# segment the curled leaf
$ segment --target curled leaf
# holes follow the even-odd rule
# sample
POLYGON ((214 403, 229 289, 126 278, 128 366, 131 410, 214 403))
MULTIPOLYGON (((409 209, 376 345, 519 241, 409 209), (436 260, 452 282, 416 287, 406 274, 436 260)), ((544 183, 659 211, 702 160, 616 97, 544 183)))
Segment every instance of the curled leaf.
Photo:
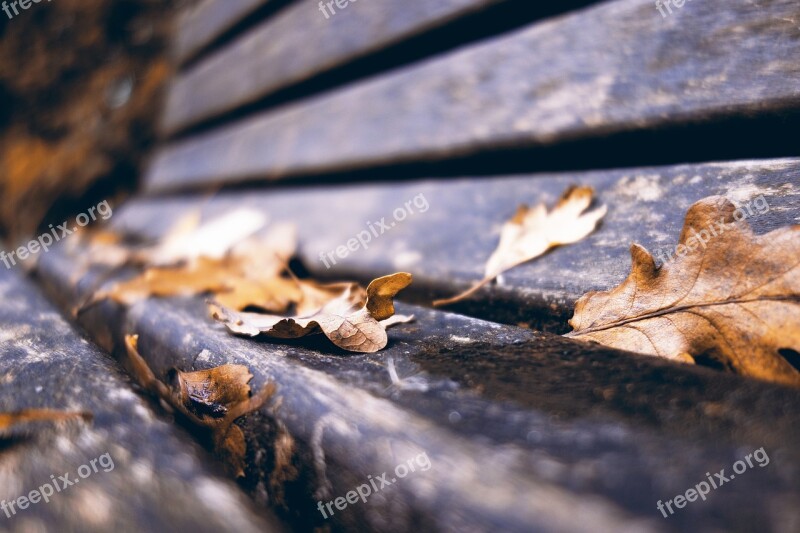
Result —
POLYGON ((178 401, 200 417, 207 416, 218 418, 227 414, 231 406, 247 400, 250 392, 249 382, 253 377, 248 368, 242 365, 227 364, 214 368, 191 372, 185 372, 174 370, 171 374, 172 385, 179 396, 178 401))
POLYGON ((611 291, 587 293, 577 302, 574 317, 569 321, 574 330, 566 336, 598 342, 616 348, 684 361, 701 358, 716 361, 740 374, 800 387, 800 373, 781 354, 800 351, 800 226, 781 228, 760 236, 754 234, 744 220, 736 222, 734 205, 723 197, 709 197, 694 204, 687 213, 676 259, 657 268, 653 256, 637 244, 631 246, 632 268, 627 279, 611 291))
POLYGON ((358 302, 359 298, 354 298, 349 288, 338 297, 330 301, 319 310, 308 317, 289 317, 256 313, 240 313, 215 303, 209 304, 212 317, 226 325, 231 332, 252 336, 263 335, 275 338, 290 339, 318 333, 322 333, 337 346, 348 351, 367 353, 375 352, 385 347, 388 342, 386 327, 381 321, 387 320, 394 314, 393 297, 401 290, 409 285, 413 279, 409 273, 399 273, 374 280, 367 288, 366 302, 362 303, 358 302))
POLYGON ((141 386, 150 391, 195 424, 211 431, 215 450, 223 459, 237 477, 243 476, 246 463, 246 443, 241 429, 234 424, 235 420, 259 408, 275 394, 275 383, 269 383, 252 397, 249 382, 253 377, 248 368, 242 365, 227 364, 209 369, 190 372, 183 372, 176 369, 171 370, 171 381, 170 386, 158 380, 138 350, 138 335, 126 335, 125 342, 129 361, 134 374, 141 386))

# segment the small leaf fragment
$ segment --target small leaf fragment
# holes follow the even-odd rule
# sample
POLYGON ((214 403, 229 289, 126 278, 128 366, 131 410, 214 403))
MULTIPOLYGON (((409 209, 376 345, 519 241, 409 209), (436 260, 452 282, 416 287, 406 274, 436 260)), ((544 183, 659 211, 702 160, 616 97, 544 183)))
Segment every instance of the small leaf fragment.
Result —
POLYGON ((62 411, 47 409, 28 409, 19 411, 6 413, 0 413, 0 435, 12 432, 20 426, 31 423, 42 422, 50 422, 55 423, 80 419, 89 422, 92 418, 92 414, 85 412, 76 412, 62 411))

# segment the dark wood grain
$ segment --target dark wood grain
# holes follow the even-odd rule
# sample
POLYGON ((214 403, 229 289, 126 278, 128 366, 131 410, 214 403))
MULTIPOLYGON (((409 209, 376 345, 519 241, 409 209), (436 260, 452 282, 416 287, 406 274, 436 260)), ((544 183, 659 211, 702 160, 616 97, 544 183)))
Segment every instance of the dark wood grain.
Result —
MULTIPOLYGON (((762 0, 746 3, 711 0, 689 3, 671 18, 662 18, 653 4, 632 0, 618 0, 576 12, 327 94, 279 108, 161 148, 146 176, 146 189, 152 192, 208 184, 270 179, 416 161, 440 160, 502 147, 542 147, 573 140, 688 123, 700 123, 729 117, 783 112, 800 108, 800 67, 794 59, 800 52, 800 34, 796 22, 800 9, 794 0, 762 0)), ((352 15, 367 4, 355 6, 341 17, 352 15)))
POLYGON ((255 532, 283 530, 269 514, 256 510, 248 498, 234 483, 224 478, 211 457, 178 428, 157 416, 148 402, 136 394, 118 364, 78 334, 43 297, 34 286, 15 273, 0 268, 0 292, 3 302, 0 313, 0 412, 14 412, 26 409, 46 409, 91 412, 93 421, 57 427, 46 424, 34 425, 0 438, 0 499, 12 502, 51 481, 51 474, 58 478, 67 472, 69 480, 81 483, 54 492, 49 502, 41 501, 15 513, 0 511, 0 529, 7 531, 203 531, 238 530, 255 532), (98 471, 80 480, 77 469, 106 454, 110 456, 97 461, 98 471))

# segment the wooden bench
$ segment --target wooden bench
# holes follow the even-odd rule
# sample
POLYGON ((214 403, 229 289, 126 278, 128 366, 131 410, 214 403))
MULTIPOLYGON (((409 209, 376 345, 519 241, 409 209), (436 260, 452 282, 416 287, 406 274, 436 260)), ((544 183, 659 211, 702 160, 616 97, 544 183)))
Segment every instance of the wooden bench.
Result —
POLYGON ((0 292, 5 303, 0 310, 2 328, 0 368, 2 375, 0 413, 15 413, 37 408, 91 414, 91 419, 64 428, 40 427, 30 424, 0 435, 3 469, 1 490, 3 531, 50 530, 108 531, 112 529, 216 531, 233 528, 254 532, 282 529, 270 513, 259 509, 238 492, 233 482, 222 477, 210 456, 175 426, 153 415, 150 404, 137 395, 119 366, 75 331, 33 285, 16 274, 0 270, 0 292), (32 491, 41 491, 17 507, 18 499, 28 497, 32 491))
MULTIPOLYGON (((106 302, 80 315, 80 323, 101 346, 124 359, 123 335, 135 330, 143 356, 161 378, 173 367, 195 370, 233 361, 252 367, 256 388, 273 379, 280 399, 244 422, 250 465, 242 485, 260 505, 273 509, 295 530, 325 527, 375 530, 562 531, 792 529, 800 520, 800 391, 696 366, 688 366, 579 343, 561 336, 577 299, 588 291, 614 287, 629 273, 631 241, 655 250, 675 245, 687 208, 700 198, 721 193, 742 203, 763 194, 771 211, 750 221, 759 233, 800 221, 800 168, 795 139, 778 125, 797 126, 800 107, 798 4, 790 0, 747 2, 695 1, 664 18, 651 1, 554 2, 544 6, 514 0, 360 0, 326 17, 314 1, 206 1, 185 16, 176 33, 176 61, 182 65, 165 101, 162 141, 144 175, 141 194, 114 213, 112 228, 133 238, 158 238, 182 213, 200 208, 206 217, 246 205, 264 211, 273 222, 293 222, 299 227, 301 263, 314 278, 369 280, 401 269, 414 273, 415 283, 401 295, 401 312, 414 314, 417 322, 392 331, 388 348, 370 356, 347 354, 307 342, 263 342, 233 337, 208 319, 202 299, 151 299, 128 308, 106 302), (447 310, 429 309, 432 298, 451 295, 479 279, 500 227, 520 203, 553 202, 567 184, 590 184, 610 210, 601 227, 588 238, 507 272, 500 283, 447 310), (656 507, 762 446, 772 461, 665 519, 656 507), (423 452, 432 466, 390 486, 378 495, 324 518, 317 508, 423 452), (330 265, 320 257, 415 198, 424 198, 426 205, 363 248, 330 265)), ((62 247, 42 256, 36 275, 63 309, 72 309, 109 276, 78 250, 62 247)))

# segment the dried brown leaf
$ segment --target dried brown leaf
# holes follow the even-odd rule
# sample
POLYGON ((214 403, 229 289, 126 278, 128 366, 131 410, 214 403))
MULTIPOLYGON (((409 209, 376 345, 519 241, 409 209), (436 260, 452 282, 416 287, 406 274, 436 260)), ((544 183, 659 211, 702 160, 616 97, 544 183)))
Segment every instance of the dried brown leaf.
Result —
POLYGON ((720 362, 740 374, 800 387, 800 373, 781 354, 782 350, 800 351, 800 226, 781 228, 761 236, 753 234, 747 222, 734 219, 735 206, 724 197, 709 197, 694 204, 688 211, 680 238, 684 253, 657 269, 653 257, 642 247, 635 244, 631 246, 632 268, 628 278, 617 287, 607 292, 589 292, 577 302, 574 317, 569 321, 574 330, 566 336, 597 342, 616 348, 679 360, 706 357, 720 362))
POLYGON ((231 278, 232 274, 220 260, 200 258, 190 265, 174 268, 169 267, 161 268, 149 268, 140 275, 128 280, 116 283, 107 290, 99 291, 93 298, 92 302, 108 298, 125 305, 131 305, 148 297, 187 296, 208 292, 218 293, 232 290, 231 278))
POLYGON ((214 368, 191 372, 174 371, 172 378, 172 384, 179 396, 179 401, 190 410, 199 416, 211 416, 217 418, 225 415, 231 406, 248 399, 250 391, 249 382, 253 377, 248 368, 242 365, 227 364, 214 368))
POLYGON ((398 292, 410 285, 412 278, 411 274, 405 273, 398 273, 373 280, 367 288, 367 298, 366 307, 370 315, 376 320, 380 321, 390 318, 395 312, 393 303, 393 299, 398 292))
POLYGON ((275 394, 275 384, 270 382, 255 395, 251 396, 250 381, 253 377, 248 368, 242 365, 228 364, 204 370, 185 372, 173 369, 171 382, 169 386, 157 379, 147 363, 138 351, 138 335, 126 335, 125 341, 128 357, 134 376, 143 387, 150 391, 195 424, 211 431, 215 449, 236 476, 243 476, 246 462, 246 443, 241 429, 234 424, 235 420, 258 409, 275 394))
POLYGON ((392 298, 401 290, 411 283, 411 275, 407 273, 398 273, 373 280, 367 289, 367 298, 365 303, 358 305, 358 298, 354 298, 349 288, 337 298, 330 301, 319 311, 307 317, 291 317, 254 313, 239 313, 214 303, 210 304, 212 317, 223 323, 234 333, 251 336, 264 335, 275 338, 290 339, 318 333, 322 333, 337 346, 345 350, 364 353, 373 353, 385 347, 388 342, 385 326, 380 322, 390 318, 394 312, 392 298))
POLYGON ((594 230, 607 211, 605 205, 585 213, 593 200, 593 188, 584 186, 571 186, 564 192, 556 206, 549 213, 544 203, 531 208, 523 205, 519 207, 513 218, 503 225, 498 246, 487 262, 483 279, 468 290, 454 297, 435 301, 436 306, 448 305, 463 300, 507 270, 542 255, 553 247, 578 242, 594 230))
MULTIPOLYGON (((238 309, 254 306, 273 312, 285 312, 289 306, 304 299, 305 294, 294 280, 280 276, 288 260, 295 253, 296 239, 293 226, 279 225, 262 237, 248 239, 235 245, 226 255, 220 258, 205 255, 195 256, 179 264, 161 267, 150 267, 134 278, 116 283, 106 290, 98 291, 84 307, 107 298, 127 306, 149 297, 188 296, 211 292, 225 305, 238 309)), ((181 252, 185 260, 189 258, 188 254, 181 252)), ((177 253, 178 248, 172 247, 173 252, 177 253)), ((164 255, 161 259, 174 256, 164 255)))

